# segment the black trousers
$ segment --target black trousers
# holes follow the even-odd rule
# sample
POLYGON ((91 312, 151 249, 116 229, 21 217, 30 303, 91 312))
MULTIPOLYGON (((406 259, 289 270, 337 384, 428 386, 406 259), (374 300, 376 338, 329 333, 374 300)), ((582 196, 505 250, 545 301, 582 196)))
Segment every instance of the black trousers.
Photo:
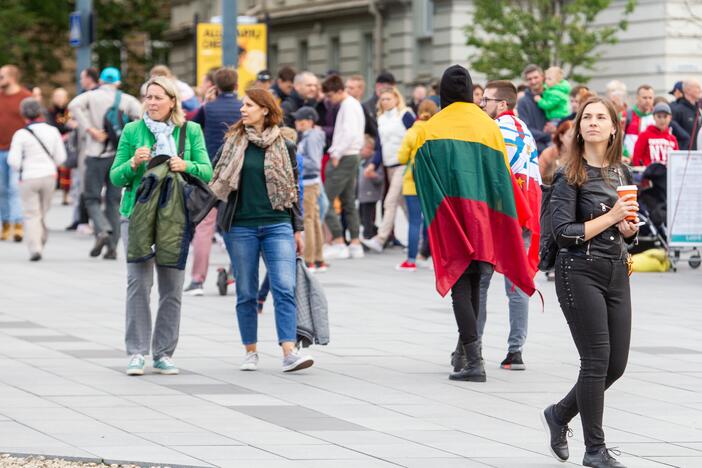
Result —
POLYGON ((377 234, 376 218, 377 206, 377 202, 365 202, 359 204, 359 212, 361 224, 363 228, 363 237, 366 239, 370 239, 377 234))
POLYGON ((631 333, 631 306, 630 287, 626 263, 622 260, 614 260, 573 255, 560 253, 556 262, 556 292, 579 354, 581 362, 579 377, 574 387, 556 406, 556 417, 564 424, 580 413, 587 452, 593 452, 606 446, 602 425, 604 405, 604 392, 623 374, 627 364, 631 333))
POLYGON ((477 322, 480 305, 480 281, 481 273, 480 262, 472 262, 451 289, 453 310, 458 327, 459 335, 461 343, 468 344, 475 342, 479 339, 477 327, 477 322))

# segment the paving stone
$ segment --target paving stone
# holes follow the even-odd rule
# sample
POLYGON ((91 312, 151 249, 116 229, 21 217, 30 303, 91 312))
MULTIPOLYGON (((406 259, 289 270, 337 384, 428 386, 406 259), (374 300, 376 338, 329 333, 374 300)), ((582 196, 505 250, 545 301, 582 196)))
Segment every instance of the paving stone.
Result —
MULTIPOLYGON (((62 231, 71 209, 61 207, 59 196, 48 217, 52 236, 40 268, 26 261, 26 245, 0 244, 3 265, 12 265, 12 276, 0 274, 0 283, 12 293, 4 296, 0 323, 0 450, 175 465, 259 468, 492 467, 527 468, 564 466, 549 456, 538 417, 540 409, 564 396, 578 377, 579 359, 552 285, 539 275, 536 281, 545 298, 542 314, 540 301, 532 299, 528 340, 524 350, 527 372, 507 372, 497 368, 505 353, 509 319, 502 278, 496 274, 488 294, 488 320, 483 341, 488 382, 481 384, 448 381, 449 355, 455 345, 456 331, 450 299, 437 296, 432 272, 421 270, 409 276, 393 270, 405 255, 397 248, 357 261, 339 261, 319 278, 329 299, 332 341, 329 346, 310 348, 316 366, 301 373, 282 374, 272 303, 259 318, 260 371, 246 374, 237 370, 243 353, 236 325, 235 297, 219 297, 213 282, 205 284, 205 297, 184 297, 179 345, 174 359, 181 368, 180 376, 154 375, 149 362, 144 377, 125 376, 127 357, 123 349, 125 263, 96 261, 84 255, 93 240, 62 231), (41 295, 36 294, 34 284, 43 284, 41 295)), ((702 273, 682 265, 677 274, 637 274, 632 277, 633 326, 630 358, 626 374, 607 392, 604 426, 608 444, 620 446, 623 463, 637 468, 702 466, 702 371, 699 312, 702 308, 702 296, 689 293, 699 289, 702 273)), ((583 454, 582 428, 578 417, 572 421, 571 466, 576 466, 583 454)), ((211 277, 217 266, 229 264, 227 253, 213 246, 211 277)))

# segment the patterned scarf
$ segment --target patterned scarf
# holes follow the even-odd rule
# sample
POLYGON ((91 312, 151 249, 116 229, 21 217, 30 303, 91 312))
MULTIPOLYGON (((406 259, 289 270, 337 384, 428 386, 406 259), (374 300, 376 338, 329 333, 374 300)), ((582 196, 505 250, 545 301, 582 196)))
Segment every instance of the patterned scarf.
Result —
POLYGON ((265 149, 264 164, 264 171, 267 191, 273 210, 283 210, 291 207, 298 198, 297 190, 297 181, 295 181, 288 151, 283 137, 278 126, 273 126, 259 133, 252 127, 244 127, 225 140, 220 158, 215 168, 210 187, 216 196, 221 200, 226 201, 229 194, 233 191, 238 191, 245 152, 249 142, 265 149))
POLYGON ((177 150, 174 138, 172 137, 175 126, 170 119, 166 122, 155 121, 148 116, 148 113, 144 113, 143 119, 148 128, 154 136, 156 140, 153 153, 154 156, 159 155, 177 156, 177 150))

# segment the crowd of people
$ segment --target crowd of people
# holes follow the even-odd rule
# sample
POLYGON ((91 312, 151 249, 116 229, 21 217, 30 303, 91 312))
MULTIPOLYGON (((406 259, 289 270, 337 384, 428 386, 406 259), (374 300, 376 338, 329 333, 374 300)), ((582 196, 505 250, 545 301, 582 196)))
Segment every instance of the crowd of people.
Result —
POLYGON ((272 293, 283 372, 309 368, 315 361, 296 346, 296 256, 303 256, 308 271, 322 273, 337 261, 362 258, 402 243, 395 236, 398 207, 408 219, 407 257, 396 269, 409 273, 420 267, 435 269, 437 290, 443 295, 451 291, 459 338, 451 359, 451 380, 483 382, 487 379, 482 352, 487 292, 494 270, 504 274, 510 326, 507 354, 500 367, 510 370, 526 370, 522 353, 527 337, 529 297, 534 291, 533 277, 550 239, 558 251, 553 263, 558 297, 581 358, 580 377, 570 393, 542 413, 554 457, 566 461, 568 422, 580 412, 586 441, 585 467, 622 467, 605 445, 602 424, 604 390, 622 375, 627 361, 631 323, 627 244, 635 241, 639 226, 637 201, 617 195, 616 187, 635 183, 628 166, 665 165, 671 150, 702 148, 699 120, 702 89, 694 78, 675 83, 672 102, 644 83, 635 90, 635 104, 629 107, 627 89, 619 80, 608 83, 605 98, 584 86, 570 84, 559 67, 526 66, 520 86, 500 79, 474 85, 467 69, 457 65, 449 68, 438 82, 414 85, 407 100, 391 72, 380 72, 368 99, 364 77, 330 72, 324 77, 283 66, 275 77, 264 69, 243 96, 237 95, 238 72, 226 67, 211 70, 197 91, 179 79, 164 65, 153 67, 137 98, 120 90, 121 74, 115 67, 82 70, 79 94, 71 99, 63 88, 55 89, 46 108, 40 94, 21 85, 21 70, 11 64, 0 67, 0 240, 26 241, 31 262, 41 261, 48 236, 45 219, 55 190, 63 190, 62 203, 74 205, 68 228, 93 235, 89 256, 117 260, 120 237, 127 257, 126 342, 129 375, 143 375, 146 355, 152 355, 156 372, 178 374, 172 358, 178 342, 182 295, 203 296, 213 239, 220 237, 230 256, 239 329, 245 351, 240 370, 258 369, 257 323, 268 293, 272 293), (149 301, 156 271, 159 310, 153 326, 149 301), (548 204, 550 226, 541 226, 542 199, 548 204), (191 251, 191 276, 186 282, 185 263, 191 251), (267 271, 263 282, 258 281, 261 258, 267 271), (205 193, 217 201, 207 204, 196 195, 205 193))

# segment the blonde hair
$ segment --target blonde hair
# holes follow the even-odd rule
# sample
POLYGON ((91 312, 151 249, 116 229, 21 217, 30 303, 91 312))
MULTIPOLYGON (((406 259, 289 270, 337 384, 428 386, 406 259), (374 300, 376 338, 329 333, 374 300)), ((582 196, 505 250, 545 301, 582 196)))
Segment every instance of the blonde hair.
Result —
POLYGON ((626 85, 622 82, 618 80, 613 80, 607 83, 606 88, 607 97, 610 99, 613 97, 618 97, 622 99, 622 100, 626 99, 627 95, 627 89, 626 85))
POLYGON ((545 73, 555 73, 557 77, 558 82, 559 81, 563 80, 564 76, 564 72, 562 68, 556 66, 552 66, 547 69, 545 73))
POLYGON ((170 68, 165 65, 155 65, 150 71, 150 73, 151 77, 155 77, 160 76, 166 77, 173 78, 174 76, 170 68))
MULTIPOLYGON (((170 98, 175 100, 175 105, 171 111, 170 115, 167 117, 178 127, 182 127, 185 122, 185 115, 181 103, 181 98, 175 83, 172 79, 162 76, 156 76, 148 81, 145 86, 145 91, 148 92, 148 88, 152 85, 160 86, 170 98)), ((144 100, 144 111, 146 111, 146 103, 144 100)))
MULTIPOLYGON (((405 111, 407 107, 406 103, 404 98, 397 88, 393 86, 389 86, 389 87, 382 89, 379 94, 379 97, 386 93, 390 93, 394 95, 398 102, 396 109, 401 113, 405 111)), ((376 111, 378 116, 382 115, 384 111, 383 111, 379 98, 376 111)))

